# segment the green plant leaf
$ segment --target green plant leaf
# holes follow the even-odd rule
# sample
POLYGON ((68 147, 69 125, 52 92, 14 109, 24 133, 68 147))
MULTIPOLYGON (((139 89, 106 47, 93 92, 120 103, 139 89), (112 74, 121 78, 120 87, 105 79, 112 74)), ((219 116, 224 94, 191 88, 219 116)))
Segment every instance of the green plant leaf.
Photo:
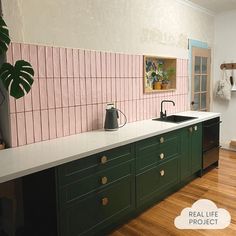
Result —
POLYGON ((1 68, 0 71, 0 79, 2 82, 5 88, 9 91, 10 95, 16 98, 17 99, 22 97, 29 92, 33 83, 34 70, 33 69, 30 63, 23 60, 18 60, 15 64, 14 66, 8 63, 4 63, 1 68))
POLYGON ((0 17, 0 54, 2 54, 8 50, 8 47, 10 43, 9 32, 9 31, 5 22, 1 16, 0 17))

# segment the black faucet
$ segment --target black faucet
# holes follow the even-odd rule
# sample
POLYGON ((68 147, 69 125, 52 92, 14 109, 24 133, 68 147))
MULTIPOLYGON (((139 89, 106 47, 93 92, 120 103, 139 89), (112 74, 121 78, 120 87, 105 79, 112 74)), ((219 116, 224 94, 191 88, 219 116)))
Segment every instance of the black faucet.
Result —
POLYGON ((166 109, 164 114, 163 112, 163 104, 164 102, 168 102, 173 103, 174 107, 175 106, 175 102, 171 100, 162 100, 161 103, 161 109, 160 114, 160 118, 165 118, 167 116, 166 111, 166 109))

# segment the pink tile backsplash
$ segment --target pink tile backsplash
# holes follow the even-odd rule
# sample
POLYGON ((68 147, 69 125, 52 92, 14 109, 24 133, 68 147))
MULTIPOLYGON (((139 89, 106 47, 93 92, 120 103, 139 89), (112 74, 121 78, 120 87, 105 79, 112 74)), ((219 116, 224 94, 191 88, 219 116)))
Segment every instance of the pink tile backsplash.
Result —
MULTIPOLYGON (((103 128, 105 113, 106 103, 111 102, 115 102, 117 108, 121 109, 126 115, 129 123, 158 116, 160 111, 160 101, 167 98, 175 101, 176 105, 175 107, 167 103, 165 109, 167 109, 169 114, 189 109, 188 98, 188 60, 184 59, 177 59, 177 70, 176 91, 164 93, 143 94, 143 56, 139 55, 132 55, 109 52, 104 52, 76 49, 61 48, 14 43, 12 43, 9 48, 7 56, 7 61, 12 62, 21 59, 29 60, 34 68, 35 72, 35 80, 31 91, 23 98, 16 100, 10 96, 9 100, 11 135, 12 139, 10 144, 14 147, 45 140, 52 139, 103 128)), ((124 123, 124 117, 120 115, 120 124, 124 123)))

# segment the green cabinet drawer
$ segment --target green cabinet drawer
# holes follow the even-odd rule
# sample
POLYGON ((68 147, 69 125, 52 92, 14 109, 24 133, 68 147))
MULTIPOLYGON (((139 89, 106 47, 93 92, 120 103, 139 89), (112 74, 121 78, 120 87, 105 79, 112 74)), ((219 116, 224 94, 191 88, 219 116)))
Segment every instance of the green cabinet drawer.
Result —
POLYGON ((134 175, 134 161, 130 161, 123 163, 118 165, 118 166, 107 168, 104 170, 97 172, 92 175, 82 178, 77 181, 71 183, 60 187, 58 192, 60 200, 60 205, 64 207, 66 204, 70 204, 72 202, 77 200, 87 194, 98 191, 109 186, 114 183, 128 176, 134 175))
POLYGON ((103 152, 84 158, 57 167, 58 181, 59 186, 62 186, 73 182, 93 174, 97 172, 128 161, 133 159, 134 157, 134 147, 131 143, 130 145, 126 145, 118 148, 113 149, 103 152))
POLYGON ((126 177, 126 178, 111 186, 101 191, 96 194, 91 194, 87 197, 75 202, 68 207, 63 209, 59 210, 60 227, 61 235, 64 236, 92 235, 105 227, 114 223, 129 213, 135 208, 134 183, 134 177, 126 177))
POLYGON ((158 194, 159 195, 173 186, 179 182, 179 159, 180 158, 176 157, 172 159, 170 159, 164 163, 150 169, 136 176, 136 186, 137 202, 137 206, 140 206, 152 200, 153 199, 158 198, 158 194))
POLYGON ((136 162, 136 167, 137 173, 141 173, 157 164, 174 157, 180 154, 180 136, 179 131, 174 131, 168 133, 144 140, 137 143, 136 148, 136 153, 137 157, 136 162))

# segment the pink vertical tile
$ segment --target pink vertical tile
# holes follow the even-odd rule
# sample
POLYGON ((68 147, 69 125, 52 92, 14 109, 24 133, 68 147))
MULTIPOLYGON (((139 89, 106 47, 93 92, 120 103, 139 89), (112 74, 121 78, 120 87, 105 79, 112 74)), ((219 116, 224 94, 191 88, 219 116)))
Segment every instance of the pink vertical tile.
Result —
POLYGON ((91 79, 92 83, 91 82, 92 90, 92 102, 93 104, 97 103, 97 99, 98 101, 97 97, 98 93, 97 88, 97 78, 93 78, 91 79))
POLYGON ((55 101, 55 105, 57 108, 62 107, 62 94, 61 83, 61 79, 54 79, 54 85, 55 101))
POLYGON ((68 87, 68 79, 66 78, 62 78, 61 80, 62 96, 62 107, 68 107, 69 103, 68 87))
POLYGON ((42 140, 48 140, 49 138, 49 123, 48 110, 43 110, 41 111, 42 127, 42 140))
POLYGON ((126 53, 124 56, 124 77, 128 77, 129 75, 129 57, 126 53))
POLYGON ((85 77, 85 51, 80 49, 79 52, 79 67, 80 77, 83 78, 85 77))
POLYGON ((39 110, 40 108, 40 103, 39 88, 39 80, 37 79, 35 79, 33 84, 32 87, 32 100, 33 110, 39 110))
POLYGON ((132 55, 132 75, 131 73, 132 78, 135 78, 136 76, 136 69, 137 71, 136 64, 136 55, 132 55))
POLYGON ((46 62, 45 47, 43 46, 38 46, 38 69, 39 77, 43 77, 42 78, 46 77, 46 62))
POLYGON ((102 77, 101 66, 101 53, 100 52, 96 52, 96 76, 97 78, 101 78, 102 77))
POLYGON ((116 78, 112 78, 111 80, 112 84, 112 90, 111 88, 112 97, 111 98, 112 102, 116 101, 116 78))
POLYGON ((92 130, 93 120, 93 111, 92 107, 93 109, 92 105, 87 105, 87 130, 90 131, 92 130))
POLYGON ((39 80, 40 94, 40 105, 41 109, 47 109, 48 104, 47 93, 47 88, 46 79, 41 79, 39 80))
POLYGON ((187 59, 183 59, 183 76, 187 76, 188 74, 188 60, 187 59))
POLYGON ((80 95, 80 80, 79 78, 75 78, 74 81, 74 88, 75 92, 74 90, 75 100, 75 105, 79 105, 81 104, 80 97, 81 93, 80 95))
POLYGON ((59 48, 57 48, 53 47, 53 70, 54 78, 59 78, 61 76, 60 69, 60 52, 59 48))
POLYGON ((125 55, 124 54, 120 54, 120 77, 123 77, 121 78, 125 77, 125 55))
POLYGON ((133 67, 132 55, 128 55, 128 77, 131 78, 132 77, 133 67))
POLYGON ((84 78, 80 78, 80 97, 81 105, 85 105, 86 103, 86 79, 84 78))
POLYGON ((18 142, 19 146, 26 145, 26 133, 25 118, 25 114, 23 113, 18 113, 16 114, 17 116, 17 128, 18 138, 18 142))
POLYGON ((102 80, 102 102, 105 103, 107 102, 107 85, 106 87, 107 80, 108 79, 104 78, 102 80))
POLYGON ((17 43, 13 43, 12 46, 13 63, 14 65, 16 61, 21 59, 21 44, 17 43))
POLYGON ((11 96, 9 96, 9 103, 10 113, 15 113, 16 111, 16 107, 15 98, 14 98, 11 96))
POLYGON ((72 51, 73 55, 73 76, 78 78, 79 76, 79 61, 78 57, 79 59, 78 51, 79 53, 78 49, 73 49, 73 53, 72 51))
POLYGON ((17 125, 16 114, 10 114, 10 118, 11 134, 11 147, 16 147, 18 146, 17 131, 17 125))
POLYGON ((140 120, 144 120, 144 112, 145 114, 144 109, 144 99, 140 99, 140 111, 139 109, 140 114, 139 112, 140 120))
POLYGON ((135 78, 133 78, 131 79, 132 83, 132 90, 133 88, 132 95, 132 99, 137 99, 138 98, 137 94, 138 90, 137 86, 138 82, 137 84, 137 79, 135 78))
POLYGON ((111 53, 110 55, 111 59, 110 57, 111 67, 111 77, 114 78, 116 77, 116 54, 115 53, 111 53))
POLYGON ((135 55, 135 77, 137 77, 135 78, 140 77, 140 56, 139 55, 135 55))
POLYGON ((70 130, 68 129, 70 129, 69 122, 69 109, 68 107, 64 107, 62 108, 63 120, 63 136, 68 136, 70 134, 70 130))
POLYGON ((121 101, 121 78, 117 78, 115 79, 116 85, 116 99, 117 101, 121 101))
POLYGON ((26 130, 26 140, 27 144, 34 143, 34 130, 33 117, 33 113, 31 112, 26 112, 25 114, 26 130))
POLYGON ((21 44, 21 49, 22 59, 28 61, 29 61, 29 45, 27 44, 21 44))
POLYGON ((53 76, 53 54, 52 47, 46 47, 46 75, 48 78, 52 78, 53 76))
POLYGON ((11 42, 8 48, 8 50, 6 54, 7 60, 8 63, 13 64, 13 55, 12 48, 12 44, 11 42))
POLYGON ((54 86, 54 82, 53 78, 49 78, 51 79, 47 79, 46 84, 47 82, 47 90, 48 104, 48 108, 55 108, 55 101, 54 86))
POLYGON ((35 45, 29 45, 29 57, 30 57, 29 61, 31 64, 34 70, 34 77, 38 77, 38 53, 37 55, 38 51, 37 46, 35 45))
POLYGON ((133 100, 132 103, 133 117, 133 122, 137 121, 137 105, 136 100, 133 100))
POLYGON ((96 78, 96 52, 95 51, 91 51, 91 56, 90 54, 91 58, 91 65, 90 63, 91 71, 91 76, 92 78, 96 78))
POLYGON ((61 48, 59 49, 60 55, 60 69, 61 77, 62 77, 66 78, 67 76, 67 63, 66 50, 65 48, 61 48))
POLYGON ((128 112, 130 122, 133 122, 133 108, 132 101, 128 101, 128 105, 129 109, 128 108, 129 112, 129 114, 128 112))
POLYGON ((90 52, 89 50, 85 50, 85 76, 86 78, 90 78, 91 76, 91 59, 90 52))
MULTIPOLYGON (((127 123, 129 122, 128 111, 127 106, 126 108, 125 103, 126 102, 122 101, 120 103, 120 109, 125 115, 126 113, 127 123)), ((119 124, 123 124, 124 122, 124 117, 121 117, 119 120, 119 124)))
POLYGON ((42 140, 42 135, 41 122, 41 118, 40 111, 33 111, 33 118, 34 130, 34 134, 35 142, 43 141, 42 140))
POLYGON ((126 100, 130 99, 129 98, 129 79, 128 78, 124 78, 123 80, 124 82, 123 87, 124 85, 124 91, 125 89, 124 94, 125 95, 124 98, 126 100))
POLYGON ((102 129, 103 127, 103 105, 102 104, 98 104, 97 109, 98 107, 98 114, 97 119, 98 117, 98 129, 102 129))
POLYGON ((75 122, 76 129, 76 133, 81 133, 82 129, 82 123, 81 110, 81 106, 76 106, 75 109, 75 114, 76 122, 75 120, 76 124, 75 122))
POLYGON ((57 110, 56 108, 56 131, 57 137, 62 137, 63 135, 63 121, 62 108, 58 108, 57 110))
POLYGON ((133 79, 131 78, 129 78, 127 79, 128 85, 129 94, 128 99, 131 100, 133 99, 133 79))
POLYGON ((24 112, 25 108, 24 107, 24 97, 17 99, 16 100, 16 111, 19 112, 24 112))
POLYGON ((107 52, 106 55, 106 77, 109 78, 111 77, 111 53, 107 52))
POLYGON ((69 107, 69 134, 71 135, 75 134, 76 130, 76 125, 75 121, 76 123, 75 111, 75 107, 69 107))
POLYGON ((140 109, 141 111, 140 100, 136 100, 136 108, 137 114, 136 112, 137 121, 141 120, 140 115, 140 111, 141 113, 140 109))
POLYGON ((66 50, 66 54, 67 68, 67 77, 69 78, 73 78, 74 75, 73 70, 73 54, 72 49, 67 48, 66 50))
POLYGON ((56 132, 56 110, 54 109, 49 109, 48 113, 49 115, 49 139, 55 139, 57 137, 56 132))
POLYGON ((87 111, 86 106, 81 106, 81 123, 82 127, 81 125, 82 130, 80 131, 84 132, 88 131, 87 122, 87 111))
POLYGON ((98 108, 97 104, 93 104, 95 105, 92 105, 92 118, 93 116, 92 125, 92 130, 97 130, 98 128, 98 108))
POLYGON ((115 69, 115 75, 116 77, 120 77, 120 54, 116 53, 115 56, 115 67, 116 71, 115 69))
MULTIPOLYGON (((75 92, 74 81, 73 79, 69 79, 68 82, 68 90, 69 102, 69 106, 74 106, 75 104, 75 92)), ((78 78, 77 80, 79 81, 78 78)))
POLYGON ((106 78, 106 53, 105 52, 101 52, 101 74, 102 78, 106 78))
POLYGON ((102 83, 103 79, 99 78, 97 78, 97 89, 96 87, 97 91, 97 103, 102 103, 103 98, 102 93, 102 83))
POLYGON ((140 61, 139 70, 139 77, 143 78, 144 72, 143 73, 144 67, 144 65, 143 56, 139 56, 140 61))
POLYGON ((92 102, 92 78, 86 78, 85 81, 86 79, 85 83, 86 81, 86 102, 87 104, 91 104, 92 102))
POLYGON ((127 94, 126 94, 128 90, 128 86, 126 86, 125 82, 125 78, 121 78, 120 81, 121 79, 121 85, 120 89, 121 87, 121 92, 120 97, 121 95, 121 101, 124 101, 126 98, 127 94))
POLYGON ((111 81, 112 83, 111 78, 109 78, 105 81, 108 82, 106 84, 107 86, 106 87, 107 101, 108 102, 112 102, 112 86, 111 81))
POLYGON ((24 96, 24 103, 25 111, 32 111, 32 107, 33 109, 32 104, 32 89, 29 93, 24 96))
MULTIPOLYGON (((128 124, 130 122, 131 122, 130 112, 129 107, 129 101, 125 101, 124 104, 124 106, 123 113, 126 114, 128 124)), ((124 122, 124 117, 122 116, 121 115, 120 119, 123 124, 124 122)))

